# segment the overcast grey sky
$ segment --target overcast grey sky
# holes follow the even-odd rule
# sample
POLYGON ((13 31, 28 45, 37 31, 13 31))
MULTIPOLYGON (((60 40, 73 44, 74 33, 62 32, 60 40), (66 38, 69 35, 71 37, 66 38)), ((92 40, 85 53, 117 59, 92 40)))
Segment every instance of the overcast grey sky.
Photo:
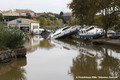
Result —
POLYGON ((71 2, 73 0, 1 0, 0 3, 0 10, 4 10, 15 9, 31 9, 35 11, 36 12, 47 12, 60 13, 60 11, 68 12, 72 12, 71 11, 67 6, 67 4, 71 2))

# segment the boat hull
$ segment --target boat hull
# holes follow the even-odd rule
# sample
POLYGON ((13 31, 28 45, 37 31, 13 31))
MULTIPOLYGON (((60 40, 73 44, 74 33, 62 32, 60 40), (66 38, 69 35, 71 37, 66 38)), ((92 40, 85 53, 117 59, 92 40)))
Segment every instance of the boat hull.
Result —
POLYGON ((94 34, 92 35, 79 35, 79 38, 99 38, 103 36, 99 34, 94 34))
POLYGON ((79 31, 80 30, 76 30, 71 32, 58 37, 55 39, 61 39, 71 37, 73 35, 77 34, 79 31))
POLYGON ((81 26, 73 26, 71 27, 63 28, 59 29, 53 34, 50 35, 50 39, 60 39, 63 38, 61 39, 66 38, 73 36, 74 34, 78 34, 79 30, 79 27, 81 26))

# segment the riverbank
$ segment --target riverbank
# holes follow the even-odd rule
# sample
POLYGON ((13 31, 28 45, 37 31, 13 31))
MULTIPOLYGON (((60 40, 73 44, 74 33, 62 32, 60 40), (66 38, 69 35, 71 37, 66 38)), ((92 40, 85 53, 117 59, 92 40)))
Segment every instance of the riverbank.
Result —
POLYGON ((120 46, 120 39, 93 39, 92 42, 94 44, 100 44, 109 45, 116 46, 120 46))
POLYGON ((16 59, 20 57, 25 57, 26 53, 26 48, 17 48, 19 49, 14 49, 10 50, 12 49, 4 51, 0 51, 0 65, 2 63, 6 63, 16 59))

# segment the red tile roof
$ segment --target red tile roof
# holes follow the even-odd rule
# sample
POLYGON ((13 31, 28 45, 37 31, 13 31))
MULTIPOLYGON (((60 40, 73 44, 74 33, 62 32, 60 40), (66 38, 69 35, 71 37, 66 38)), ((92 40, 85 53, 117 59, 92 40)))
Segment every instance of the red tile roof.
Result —
POLYGON ((21 18, 17 18, 19 19, 28 21, 34 23, 40 23, 37 21, 35 21, 31 19, 21 18))
MULTIPOLYGON (((35 21, 31 19, 21 18, 16 19, 14 20, 23 20, 33 23, 40 23, 37 21, 35 21)), ((12 21, 14 21, 13 19, 12 21)), ((11 22, 10 20, 9 22, 11 22)))
POLYGON ((64 13, 63 16, 72 16, 72 13, 64 13))

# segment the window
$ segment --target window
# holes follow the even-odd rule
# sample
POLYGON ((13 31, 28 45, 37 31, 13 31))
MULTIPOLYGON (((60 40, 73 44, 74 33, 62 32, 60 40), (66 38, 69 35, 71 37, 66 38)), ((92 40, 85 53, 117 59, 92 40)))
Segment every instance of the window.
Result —
POLYGON ((92 27, 87 30, 85 31, 89 31, 95 28, 93 27, 92 27))
POLYGON ((65 28, 64 27, 63 31, 68 29, 69 27, 65 28))

